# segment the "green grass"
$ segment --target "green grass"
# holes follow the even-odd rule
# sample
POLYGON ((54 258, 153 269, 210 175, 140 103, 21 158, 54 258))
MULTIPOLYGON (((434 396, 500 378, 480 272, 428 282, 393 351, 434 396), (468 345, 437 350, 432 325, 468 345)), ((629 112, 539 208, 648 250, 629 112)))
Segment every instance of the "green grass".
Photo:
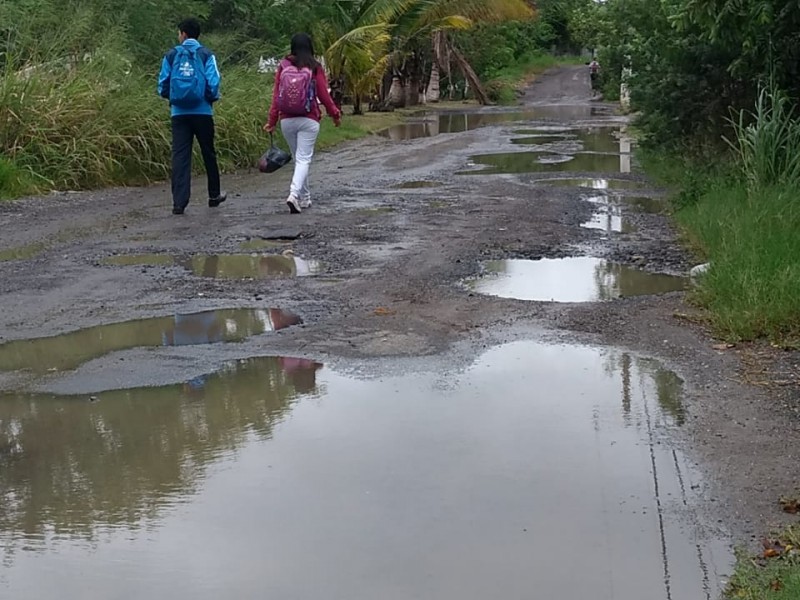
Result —
POLYGON ((681 227, 687 242, 696 253, 698 262, 711 261, 712 267, 693 294, 693 299, 708 310, 710 322, 718 336, 732 342, 763 338, 787 347, 800 347, 800 234, 800 190, 785 185, 749 190, 742 174, 732 167, 722 167, 703 160, 691 161, 671 155, 643 154, 643 162, 648 173, 663 184, 671 185, 677 190, 673 197, 675 218, 681 227))
POLYGON ((800 557, 796 550, 800 545, 800 528, 794 527, 780 536, 781 545, 788 545, 793 549, 776 558, 766 559, 756 559, 744 553, 739 553, 737 565, 726 592, 726 597, 735 600, 797 600, 800 596, 800 557))
POLYGON ((487 82, 486 87, 491 100, 499 104, 508 105, 516 103, 518 99, 517 93, 528 84, 533 77, 553 67, 566 64, 579 64, 584 61, 579 57, 556 57, 552 55, 543 53, 537 53, 521 57, 518 61, 504 68, 493 78, 487 82))

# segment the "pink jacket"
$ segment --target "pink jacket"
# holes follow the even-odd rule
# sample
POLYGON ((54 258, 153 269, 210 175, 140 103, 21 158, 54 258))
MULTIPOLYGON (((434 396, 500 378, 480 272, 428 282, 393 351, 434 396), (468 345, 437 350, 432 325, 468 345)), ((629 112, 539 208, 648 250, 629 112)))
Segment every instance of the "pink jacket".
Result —
MULTIPOLYGON (((328 91, 328 83, 326 75, 323 68, 320 65, 315 71, 316 94, 318 98, 324 105, 328 115, 335 119, 341 118, 341 112, 335 104, 328 91)), ((279 113, 277 101, 279 94, 280 77, 285 64, 291 59, 287 58, 282 61, 279 66, 276 75, 272 101, 270 108, 269 115, 268 124, 273 127, 282 119, 287 117, 279 113)), ((314 102, 308 117, 319 122, 322 117, 320 108, 318 102, 314 102)))

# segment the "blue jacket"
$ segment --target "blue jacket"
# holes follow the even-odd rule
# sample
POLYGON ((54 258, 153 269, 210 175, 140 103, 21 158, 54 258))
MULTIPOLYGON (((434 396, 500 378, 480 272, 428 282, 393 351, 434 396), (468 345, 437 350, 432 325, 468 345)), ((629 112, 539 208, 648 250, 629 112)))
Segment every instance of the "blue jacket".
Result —
MULTIPOLYGON (((188 115, 213 115, 212 104, 220 99, 220 87, 221 79, 214 54, 209 50, 201 45, 197 40, 189 38, 182 45, 197 50, 199 56, 205 66, 205 77, 207 85, 205 101, 197 107, 189 109, 183 109, 171 105, 171 116, 188 115)), ((173 63, 177 50, 174 48, 166 54, 162 61, 161 69, 158 81, 158 95, 169 100, 170 90, 170 81, 173 63)))

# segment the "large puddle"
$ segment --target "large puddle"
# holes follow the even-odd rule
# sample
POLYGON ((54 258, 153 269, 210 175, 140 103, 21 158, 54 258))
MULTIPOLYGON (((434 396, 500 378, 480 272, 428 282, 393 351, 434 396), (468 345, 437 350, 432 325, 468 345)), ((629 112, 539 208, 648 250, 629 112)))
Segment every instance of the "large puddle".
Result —
MULTIPOLYGON (((421 138, 433 137, 441 134, 458 133, 469 131, 486 126, 519 122, 524 123, 539 119, 561 119, 566 120, 588 118, 603 114, 594 107, 578 105, 574 106, 556 105, 552 106, 541 106, 520 111, 506 112, 477 112, 473 111, 439 112, 424 114, 402 124, 396 125, 378 133, 394 141, 404 141, 421 138)), ((536 131, 551 130, 566 130, 563 126, 536 126, 536 131)))
MULTIPOLYGON (((103 263, 119 266, 147 265, 152 266, 181 266, 198 276, 221 279, 263 279, 281 277, 311 276, 322 271, 322 264, 315 260, 307 260, 292 255, 272 254, 268 255, 254 254, 200 255, 187 260, 179 259, 169 255, 155 254, 142 254, 140 255, 121 255, 108 258, 103 263)), ((263 245, 267 246, 268 242, 260 241, 263 245)))
POLYGON ((508 260, 490 261, 485 264, 486 275, 469 283, 470 288, 481 294, 520 300, 549 302, 589 302, 606 301, 624 297, 659 294, 684 290, 687 284, 684 278, 661 274, 654 274, 591 257, 571 257, 573 258, 530 260, 508 260))
POLYGON ((281 329, 302 323, 302 319, 297 315, 278 309, 227 309, 121 322, 87 328, 56 336, 13 341, 0 345, 0 371, 30 370, 37 373, 72 370, 89 361, 114 352, 139 347, 180 346, 242 341, 252 336, 281 329))
POLYGON ((472 156, 471 160, 475 165, 484 166, 481 170, 463 171, 457 174, 517 174, 547 172, 595 172, 599 173, 622 172, 622 156, 601 154, 583 154, 565 155, 542 152, 519 152, 515 153, 502 153, 472 156))
POLYGON ((71 397, 6 396, 0 404, 0 588, 7 598, 164 598, 200 600, 224 598, 324 598, 329 600, 539 598, 638 600, 651 599, 693 600, 716 597, 719 572, 730 564, 726 546, 709 537, 694 509, 694 488, 703 482, 667 436, 684 418, 681 380, 655 362, 619 352, 580 347, 517 343, 490 350, 466 371, 418 373, 369 381, 354 380, 309 361, 269 358, 238 362, 219 373, 174 386, 102 393, 94 403, 71 397))

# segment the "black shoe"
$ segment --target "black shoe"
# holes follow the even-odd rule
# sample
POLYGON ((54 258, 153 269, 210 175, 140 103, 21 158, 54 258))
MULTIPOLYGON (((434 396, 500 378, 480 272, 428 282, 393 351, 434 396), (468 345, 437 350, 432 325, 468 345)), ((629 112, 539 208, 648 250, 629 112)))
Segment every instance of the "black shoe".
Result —
POLYGON ((185 209, 183 208, 179 208, 175 207, 177 208, 173 208, 172 213, 174 215, 182 215, 185 213, 185 209))
POLYGON ((225 202, 227 198, 227 192, 223 192, 215 198, 209 198, 208 202, 208 206, 213 208, 218 207, 221 203, 225 202))

